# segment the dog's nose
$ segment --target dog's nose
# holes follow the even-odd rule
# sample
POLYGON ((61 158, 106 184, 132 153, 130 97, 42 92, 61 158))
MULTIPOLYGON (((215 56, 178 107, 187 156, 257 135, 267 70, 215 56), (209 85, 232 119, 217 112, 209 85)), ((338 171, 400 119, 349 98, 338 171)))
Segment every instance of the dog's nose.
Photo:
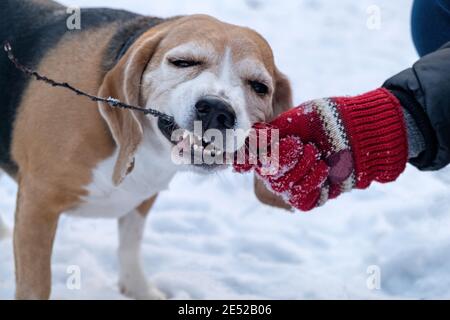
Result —
POLYGON ((204 130, 213 129, 224 130, 229 129, 233 129, 235 125, 236 121, 236 115, 233 109, 229 104, 222 100, 217 98, 211 97, 205 97, 197 102, 195 106, 197 118, 197 121, 202 121, 202 125, 204 130))

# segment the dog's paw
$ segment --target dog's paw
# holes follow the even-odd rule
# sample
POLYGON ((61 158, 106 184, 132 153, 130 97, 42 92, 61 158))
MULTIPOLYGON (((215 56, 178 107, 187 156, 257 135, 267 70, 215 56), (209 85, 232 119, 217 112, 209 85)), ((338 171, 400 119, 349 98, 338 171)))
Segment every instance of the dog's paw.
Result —
POLYGON ((128 280, 121 280, 119 283, 120 292, 125 296, 132 299, 141 300, 165 300, 167 299, 166 295, 153 285, 149 284, 146 280, 140 281, 132 281, 128 280))

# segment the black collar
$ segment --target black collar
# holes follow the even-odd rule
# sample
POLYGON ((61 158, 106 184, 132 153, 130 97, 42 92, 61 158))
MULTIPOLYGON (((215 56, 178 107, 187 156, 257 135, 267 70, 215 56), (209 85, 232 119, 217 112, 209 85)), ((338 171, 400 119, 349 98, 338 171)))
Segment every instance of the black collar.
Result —
POLYGON ((150 18, 152 19, 148 21, 141 26, 140 27, 140 23, 137 24, 133 26, 134 28, 138 27, 137 29, 133 30, 133 34, 130 35, 122 45, 119 50, 115 59, 116 63, 125 55, 128 50, 141 35, 151 28, 155 26, 160 23, 163 19, 155 18, 150 18))
POLYGON ((165 21, 165 20, 160 18, 140 16, 127 22, 119 28, 115 35, 111 39, 105 54, 103 65, 105 71, 111 70, 127 52, 128 50, 140 36, 153 27, 165 21))

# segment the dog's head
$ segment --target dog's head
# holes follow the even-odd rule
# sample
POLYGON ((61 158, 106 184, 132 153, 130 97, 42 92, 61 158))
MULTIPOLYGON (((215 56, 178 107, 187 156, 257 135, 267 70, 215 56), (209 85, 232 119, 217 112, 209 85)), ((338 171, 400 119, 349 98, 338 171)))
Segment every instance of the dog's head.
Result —
MULTIPOLYGON (((106 105, 99 106, 119 148, 119 155, 114 176, 115 183, 120 183, 128 170, 138 146, 146 136, 146 127, 157 131, 152 138, 163 140, 163 145, 173 146, 171 139, 174 129, 180 128, 193 131, 195 121, 201 121, 201 129, 205 131, 211 129, 221 132, 228 130, 249 130, 254 122, 267 121, 292 106, 290 84, 284 75, 280 73, 275 65, 272 50, 262 36, 250 29, 225 23, 206 15, 192 15, 168 21, 153 28, 139 38, 115 67, 106 76, 100 91, 101 96, 118 98, 130 104, 137 104, 157 109, 175 118, 174 123, 141 116, 130 111, 112 109, 106 105)), ((203 163, 196 166, 209 171, 217 166, 203 163)), ((225 148, 225 152, 234 152, 244 142, 239 140, 231 151, 225 148)), ((207 142, 201 140, 200 147, 206 147, 207 142)))

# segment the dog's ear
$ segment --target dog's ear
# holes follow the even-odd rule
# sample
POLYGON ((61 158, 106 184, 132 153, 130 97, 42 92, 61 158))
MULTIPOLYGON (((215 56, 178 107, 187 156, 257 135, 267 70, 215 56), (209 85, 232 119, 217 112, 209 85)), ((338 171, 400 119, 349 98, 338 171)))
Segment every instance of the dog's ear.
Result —
POLYGON ((261 180, 255 175, 254 180, 254 188, 255 194, 258 200, 264 204, 270 206, 283 209, 290 210, 292 207, 288 204, 279 196, 275 194, 269 190, 267 188, 261 180))
MULTIPOLYGON (((284 112, 292 108, 293 104, 292 95, 292 91, 290 83, 287 77, 283 74, 277 69, 275 71, 275 88, 273 102, 273 116, 271 120, 279 115, 284 112)), ((263 203, 267 205, 288 210, 292 207, 286 203, 280 196, 276 195, 267 188, 262 181, 255 176, 254 179, 254 189, 256 197, 263 203)))
MULTIPOLYGON (((140 105, 140 92, 142 76, 158 45, 164 36, 164 31, 159 31, 150 36, 143 35, 142 40, 136 42, 119 61, 114 68, 107 73, 99 90, 99 96, 106 98, 111 97, 132 105, 140 105)), ((133 170, 134 164, 134 157, 138 147, 143 138, 143 128, 139 118, 141 115, 136 114, 135 111, 113 108, 106 103, 100 102, 99 107, 100 112, 107 124, 118 149, 118 154, 114 169, 112 178, 115 185, 119 185, 127 175, 133 170)))
POLYGON ((286 76, 277 69, 275 69, 274 79, 275 85, 273 101, 273 114, 272 120, 282 113, 292 108, 293 104, 292 91, 290 82, 286 76))

